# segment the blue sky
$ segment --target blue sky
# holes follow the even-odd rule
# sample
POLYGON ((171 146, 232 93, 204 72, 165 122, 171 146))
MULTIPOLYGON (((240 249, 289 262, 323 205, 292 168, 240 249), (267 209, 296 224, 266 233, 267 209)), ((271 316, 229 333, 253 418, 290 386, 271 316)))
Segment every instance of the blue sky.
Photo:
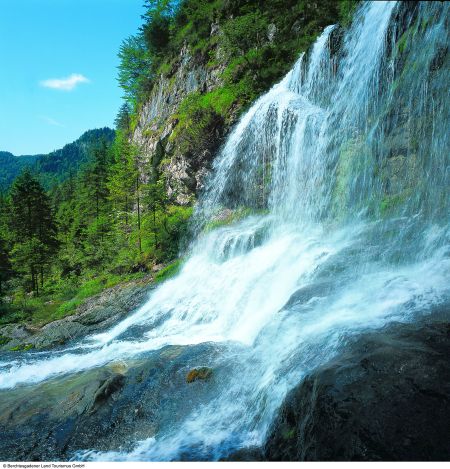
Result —
POLYGON ((136 32, 141 23, 143 0, 0 0, 0 150, 9 151, 17 155, 44 153, 54 150, 76 139, 86 130, 106 126, 113 126, 114 119, 121 102, 122 92, 116 81, 118 60, 117 53, 123 39, 136 32))

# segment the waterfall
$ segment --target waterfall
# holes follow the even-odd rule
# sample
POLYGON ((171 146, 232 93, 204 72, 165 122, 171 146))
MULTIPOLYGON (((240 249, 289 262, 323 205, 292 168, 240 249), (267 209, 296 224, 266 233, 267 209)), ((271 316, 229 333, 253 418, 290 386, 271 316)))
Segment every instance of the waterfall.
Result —
POLYGON ((449 213, 448 76, 448 3, 421 2, 416 10, 402 2, 366 2, 359 8, 347 32, 337 25, 327 27, 308 53, 302 54, 287 76, 253 104, 231 133, 216 160, 195 212, 196 238, 180 274, 157 288, 141 308, 107 332, 89 337, 69 349, 43 354, 25 353, 16 361, 0 363, 0 388, 43 381, 57 375, 81 371, 119 359, 135 357, 168 345, 189 345, 211 342, 227 345, 215 365, 228 363, 232 368, 227 386, 181 423, 164 426, 154 438, 136 443, 131 452, 98 453, 94 450, 77 456, 89 459, 176 459, 189 448, 198 458, 218 458, 238 447, 261 444, 275 413, 286 394, 303 376, 335 355, 352 335, 396 321, 413 321, 431 312, 449 299, 450 271, 448 217, 449 213), (221 225, 224 218, 233 222, 221 225))

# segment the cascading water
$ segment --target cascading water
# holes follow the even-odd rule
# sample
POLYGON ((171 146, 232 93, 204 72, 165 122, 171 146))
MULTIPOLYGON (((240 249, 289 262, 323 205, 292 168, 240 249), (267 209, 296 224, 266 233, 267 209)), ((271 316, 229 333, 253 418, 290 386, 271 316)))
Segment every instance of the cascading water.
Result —
POLYGON ((17 360, 1 363, 0 388, 43 381, 59 374, 72 373, 114 361, 134 357, 167 345, 185 345, 212 342, 225 344, 220 358, 210 364, 231 366, 226 386, 181 422, 167 422, 153 439, 138 442, 130 452, 99 453, 94 450, 76 456, 88 459, 175 459, 190 452, 194 458, 218 458, 239 447, 261 443, 284 396, 304 375, 336 354, 353 334, 394 321, 412 321, 448 301, 450 268, 448 217, 449 213, 448 78, 448 3, 422 3, 414 14, 399 2, 374 2, 362 5, 345 35, 338 26, 327 27, 308 54, 303 54, 288 75, 255 103, 236 126, 217 159, 195 215, 198 236, 180 274, 153 292, 144 306, 109 331, 86 339, 70 349, 45 354, 27 353, 17 360), (235 222, 212 229, 224 213, 235 222))

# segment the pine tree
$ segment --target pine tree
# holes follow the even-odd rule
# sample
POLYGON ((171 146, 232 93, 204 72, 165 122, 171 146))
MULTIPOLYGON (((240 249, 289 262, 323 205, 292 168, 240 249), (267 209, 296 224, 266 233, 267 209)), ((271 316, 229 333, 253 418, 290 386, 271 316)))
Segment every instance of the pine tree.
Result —
POLYGON ((31 174, 29 170, 25 170, 15 181, 11 190, 11 214, 10 225, 15 235, 16 241, 13 251, 13 261, 21 271, 26 265, 30 275, 32 289, 39 294, 39 277, 42 288, 44 281, 44 270, 50 263, 58 248, 57 231, 49 199, 39 181, 31 174))
POLYGON ((167 230, 166 219, 166 214, 167 196, 163 179, 160 179, 154 183, 148 185, 146 189, 146 200, 148 209, 151 214, 151 230, 154 236, 154 245, 157 250, 160 246, 160 241, 158 237, 158 234, 161 230, 158 225, 160 220, 165 230, 167 230))
POLYGON ((128 102, 124 102, 120 108, 114 122, 117 130, 124 132, 128 135, 131 130, 131 114, 132 110, 128 102))
POLYGON ((11 278, 13 272, 12 270, 12 266, 8 249, 7 250, 7 245, 4 239, 0 238, 0 298, 3 293, 3 287, 4 283, 11 278))
POLYGON ((117 221, 127 231, 129 226, 130 215, 133 209, 133 203, 135 195, 135 184, 137 172, 135 164, 134 154, 125 132, 119 130, 113 148, 114 162, 110 169, 107 186, 109 191, 109 195, 117 221))

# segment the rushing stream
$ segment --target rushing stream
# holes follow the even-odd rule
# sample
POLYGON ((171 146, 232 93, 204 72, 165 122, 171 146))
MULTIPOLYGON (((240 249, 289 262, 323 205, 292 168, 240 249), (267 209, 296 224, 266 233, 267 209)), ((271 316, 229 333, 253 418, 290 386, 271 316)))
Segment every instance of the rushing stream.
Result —
POLYGON ((196 237, 181 273, 152 292, 146 304, 107 332, 87 338, 69 349, 40 353, 25 353, 13 361, 0 363, 0 388, 37 383, 59 375, 83 371, 118 359, 125 360, 168 345, 189 345, 210 342, 227 344, 220 359, 234 368, 226 385, 180 424, 166 424, 153 439, 136 442, 129 452, 86 452, 75 456, 87 459, 169 460, 189 451, 199 457, 218 458, 235 448, 261 443, 278 407, 289 389, 300 382, 303 376, 335 355, 352 335, 396 321, 415 321, 449 300, 450 280, 449 233, 448 56, 448 3, 421 3, 417 14, 408 18, 408 7, 398 2, 372 2, 361 6, 347 32, 336 26, 328 26, 309 52, 302 55, 287 76, 254 104, 237 124, 216 160, 195 215, 196 237), (213 228, 223 216, 234 219, 233 223, 213 228))

